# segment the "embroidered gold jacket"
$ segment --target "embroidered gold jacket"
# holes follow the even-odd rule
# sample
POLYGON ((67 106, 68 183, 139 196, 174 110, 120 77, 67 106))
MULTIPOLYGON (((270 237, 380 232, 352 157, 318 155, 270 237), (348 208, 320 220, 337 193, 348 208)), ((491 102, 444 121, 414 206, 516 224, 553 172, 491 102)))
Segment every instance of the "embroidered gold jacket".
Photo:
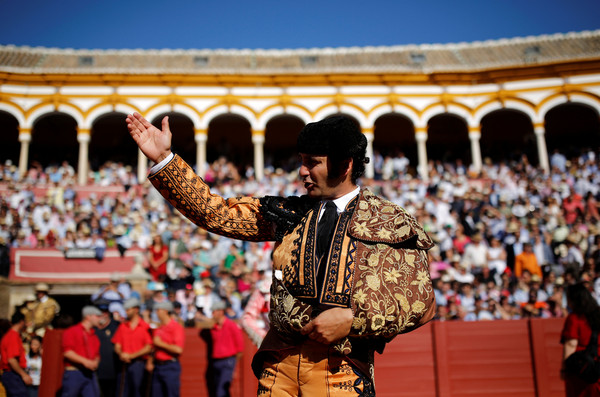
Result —
POLYGON ((432 318, 435 310, 434 295, 429 273, 427 250, 434 245, 416 220, 397 205, 376 196, 364 188, 347 206, 346 210, 340 214, 330 250, 321 266, 325 266, 323 282, 317 284, 315 254, 316 233, 320 203, 307 197, 223 198, 210 192, 209 188, 178 155, 162 169, 150 177, 150 181, 167 200, 195 224, 211 232, 237 239, 256 241, 277 240, 273 254, 274 281, 272 286, 270 319, 272 327, 262 343, 253 366, 259 372, 261 352, 283 349, 302 342, 304 338, 298 331, 319 312, 329 307, 350 307, 354 316, 350 335, 332 346, 336 351, 348 357, 360 368, 373 375, 373 350, 382 351, 384 345, 398 334, 410 331, 424 324, 432 318))

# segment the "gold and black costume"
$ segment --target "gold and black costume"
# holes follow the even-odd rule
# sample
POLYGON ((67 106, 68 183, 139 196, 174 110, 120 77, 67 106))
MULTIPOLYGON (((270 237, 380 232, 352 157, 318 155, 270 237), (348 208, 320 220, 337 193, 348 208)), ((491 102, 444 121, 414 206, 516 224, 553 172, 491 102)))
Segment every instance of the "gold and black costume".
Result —
POLYGON ((400 207, 375 195, 363 188, 339 216, 329 252, 323 258, 320 267, 315 261, 315 251, 318 216, 322 203, 308 197, 223 198, 210 192, 209 188, 178 155, 150 178, 151 182, 167 200, 195 224, 217 234, 237 239, 255 241, 277 241, 273 253, 273 277, 270 318, 271 326, 253 361, 253 369, 259 377, 263 360, 269 356, 269 352, 279 352, 302 343, 307 339, 299 331, 317 314, 332 307, 351 308, 354 317, 350 334, 332 346, 337 353, 345 357, 372 381, 374 351, 382 352, 385 345, 398 334, 413 330, 429 321, 435 313, 434 294, 429 274, 427 250, 433 246, 432 241, 413 217, 400 207))

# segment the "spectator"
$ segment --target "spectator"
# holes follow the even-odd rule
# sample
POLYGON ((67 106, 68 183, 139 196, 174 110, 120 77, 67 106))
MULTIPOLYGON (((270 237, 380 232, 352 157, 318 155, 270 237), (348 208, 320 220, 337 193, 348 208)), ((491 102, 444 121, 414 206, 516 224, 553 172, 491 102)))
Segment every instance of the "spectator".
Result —
POLYGON ((527 242, 523 244, 523 252, 517 255, 515 259, 515 277, 521 277, 524 270, 528 270, 532 275, 534 274, 540 277, 540 280, 543 275, 542 270, 538 263, 535 255, 533 252, 533 248, 531 243, 527 242))
POLYGON ((252 338, 256 345, 260 345, 269 328, 269 321, 268 317, 270 301, 270 280, 262 280, 252 293, 245 307, 241 320, 241 324, 251 338, 252 338))
POLYGON ((506 260, 507 255, 505 250, 501 243, 500 239, 497 237, 492 237, 490 241, 490 246, 487 251, 487 264, 493 274, 497 276, 496 279, 499 280, 501 274, 505 271, 507 267, 506 260))
POLYGON ((476 233, 471 238, 471 242, 465 246, 463 258, 463 262, 468 268, 471 273, 476 276, 482 273, 482 268, 488 266, 488 246, 483 240, 481 233, 476 233))
POLYGON ((107 301, 110 306, 109 310, 112 312, 117 312, 122 316, 124 316, 124 310, 122 304, 125 299, 129 298, 129 293, 128 286, 124 283, 121 282, 121 276, 116 273, 112 273, 108 284, 103 286, 95 293, 91 297, 92 302, 95 302, 99 300, 107 301))
POLYGON ((153 238, 152 243, 148 249, 148 262, 149 264, 148 271, 154 281, 165 282, 167 273, 167 261, 169 257, 169 252, 168 247, 164 244, 160 235, 155 235, 153 238))
POLYGON ((221 299, 214 289, 215 285, 211 279, 206 279, 202 281, 203 293, 196 296, 196 306, 202 315, 208 317, 212 317, 212 313, 211 308, 213 304, 221 299))
POLYGON ((36 335, 31 338, 29 345, 29 351, 26 356, 27 364, 26 372, 32 377, 32 384, 28 385, 29 397, 37 397, 41 379, 42 359, 42 337, 36 335))
POLYGON ((8 237, 0 236, 0 277, 8 278, 9 274, 10 266, 10 247, 7 242, 8 242, 8 237))

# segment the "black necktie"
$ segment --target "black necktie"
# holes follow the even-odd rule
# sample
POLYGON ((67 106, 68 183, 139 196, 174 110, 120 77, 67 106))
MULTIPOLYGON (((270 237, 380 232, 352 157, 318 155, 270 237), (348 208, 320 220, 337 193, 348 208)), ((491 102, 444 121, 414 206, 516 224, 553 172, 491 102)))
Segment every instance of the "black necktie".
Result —
POLYGON ((328 201, 325 206, 325 210, 317 226, 317 246, 316 251, 317 259, 321 258, 328 250, 337 219, 337 208, 333 201, 328 201))

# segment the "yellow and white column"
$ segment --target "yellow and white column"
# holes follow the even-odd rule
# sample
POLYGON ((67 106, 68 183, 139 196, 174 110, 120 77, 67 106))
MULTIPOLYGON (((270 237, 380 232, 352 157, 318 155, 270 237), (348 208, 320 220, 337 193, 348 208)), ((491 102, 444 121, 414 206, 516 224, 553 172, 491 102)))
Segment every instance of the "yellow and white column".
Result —
POLYGON ((20 152, 18 168, 20 178, 24 177, 27 172, 28 162, 29 149, 29 145, 31 141, 31 128, 20 128, 18 139, 20 143, 20 152))
POLYGON ((79 144, 78 169, 78 183, 81 187, 87 183, 89 148, 89 143, 91 139, 91 131, 88 129, 84 129, 78 128, 77 135, 77 140, 79 144))
POLYGON ((469 139, 471 144, 471 148, 472 168, 477 174, 481 171, 482 167, 482 160, 480 144, 481 133, 481 129, 479 125, 474 126, 469 126, 469 139))
POLYGON ((261 181, 264 177, 264 153, 265 131, 263 130, 252 130, 252 142, 254 146, 254 165, 255 177, 257 181, 261 181))
POLYGON ((426 142, 428 138, 427 127, 416 127, 415 138, 417 142, 418 158, 418 163, 417 170, 419 175, 423 181, 428 181, 428 160, 427 155, 426 142))
POLYGON ((208 138, 208 131, 205 129, 196 129, 194 138, 196 143, 196 172, 200 177, 204 178, 206 171, 207 153, 207 149, 206 145, 208 138))
POLYGON ((537 145, 539 162, 540 167, 545 171, 543 172, 549 173, 550 171, 549 159, 545 137, 545 126, 543 122, 539 123, 534 123, 534 133, 535 131, 537 145))
POLYGON ((137 178, 139 183, 144 183, 142 182, 146 179, 148 172, 148 162, 149 160, 147 158, 139 148, 138 150, 138 157, 137 178))
POLYGON ((372 127, 370 128, 362 128, 362 131, 365 136, 367 140, 366 155, 370 160, 366 165, 365 170, 365 176, 370 179, 374 178, 374 166, 373 149, 374 131, 372 127))

